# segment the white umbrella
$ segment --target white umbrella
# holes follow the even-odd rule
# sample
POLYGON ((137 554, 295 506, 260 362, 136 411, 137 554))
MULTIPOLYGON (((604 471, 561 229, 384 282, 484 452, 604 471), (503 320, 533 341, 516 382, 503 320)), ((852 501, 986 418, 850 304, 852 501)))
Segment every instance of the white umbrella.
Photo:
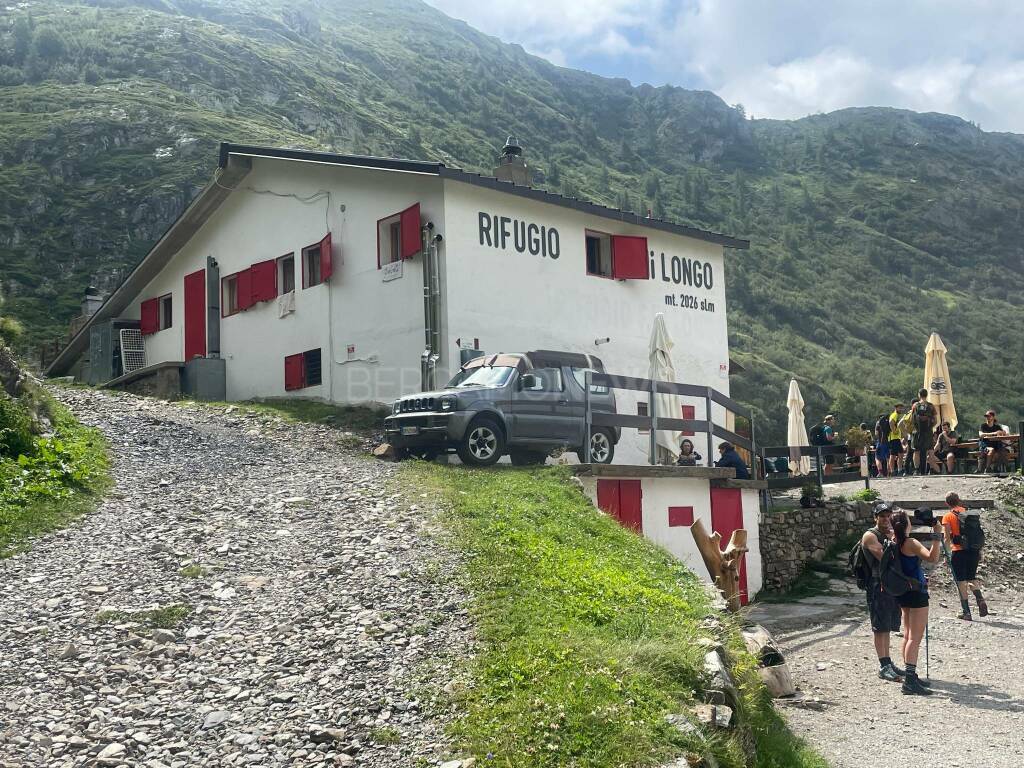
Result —
MULTIPOLYGON (((675 382, 676 376, 671 357, 671 351, 674 345, 666 327, 663 313, 658 313, 655 318, 649 349, 649 371, 648 378, 652 380, 675 382)), ((655 464, 674 463, 679 448, 680 431, 658 430, 657 435, 657 454, 655 464)), ((682 418, 682 413, 680 396, 673 394, 658 394, 655 398, 655 411, 658 418, 682 418)))
POLYGON ((925 348, 925 365, 924 386, 928 391, 928 399, 936 408, 939 418, 939 424, 943 421, 949 421, 952 429, 957 427, 957 418, 946 358, 946 348, 937 333, 932 333, 925 348))
POLYGON ((791 447, 790 466, 791 472, 798 475, 808 475, 810 471, 810 459, 806 456, 800 456, 795 448, 809 445, 803 412, 805 404, 797 380, 791 379, 787 400, 787 406, 789 411, 787 444, 791 447))

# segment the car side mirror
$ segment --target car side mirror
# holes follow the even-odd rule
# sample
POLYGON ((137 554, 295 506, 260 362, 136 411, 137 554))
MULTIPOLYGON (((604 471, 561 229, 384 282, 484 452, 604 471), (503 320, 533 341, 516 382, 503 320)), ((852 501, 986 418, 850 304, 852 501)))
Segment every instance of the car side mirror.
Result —
POLYGON ((524 390, 531 390, 539 388, 539 380, 534 374, 523 374, 519 380, 519 389, 524 390))

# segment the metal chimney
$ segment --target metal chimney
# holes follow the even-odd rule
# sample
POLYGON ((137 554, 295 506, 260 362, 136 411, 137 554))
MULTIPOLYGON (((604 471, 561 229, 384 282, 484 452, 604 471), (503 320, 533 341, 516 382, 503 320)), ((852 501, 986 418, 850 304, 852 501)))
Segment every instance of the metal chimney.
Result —
POLYGON ((88 286, 85 291, 81 305, 81 315, 85 318, 91 317, 99 308, 103 304, 103 299, 102 295, 96 287, 88 286))
POLYGON ((493 175, 500 180, 507 181, 523 186, 530 186, 531 174, 523 156, 523 150, 518 138, 509 135, 498 159, 498 164, 493 171, 493 175))

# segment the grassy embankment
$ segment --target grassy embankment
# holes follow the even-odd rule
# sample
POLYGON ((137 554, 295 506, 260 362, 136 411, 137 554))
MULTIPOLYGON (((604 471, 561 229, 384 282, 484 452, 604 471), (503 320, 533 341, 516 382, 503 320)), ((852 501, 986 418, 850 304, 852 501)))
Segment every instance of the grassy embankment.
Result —
POLYGON ((741 698, 741 716, 755 734, 757 758, 753 764, 762 768, 818 768, 826 764, 791 734, 774 710, 734 624, 719 621, 696 577, 672 557, 598 513, 569 481, 563 468, 470 470, 417 463, 406 466, 408 482, 436 493, 446 508, 446 520, 456 545, 467 554, 467 576, 481 648, 468 671, 470 681, 456 702, 461 713, 453 732, 461 747, 488 765, 591 768, 658 765, 684 754, 696 765, 700 756, 712 754, 723 767, 749 764, 737 731, 678 730, 666 721, 666 715, 686 712, 699 701, 705 649, 699 640, 719 641, 729 650, 741 698))
POLYGON ((360 437, 367 438, 380 433, 383 428, 383 421, 388 412, 383 408, 358 405, 339 405, 320 401, 295 398, 277 398, 235 402, 183 401, 186 405, 203 408, 232 409, 243 414, 255 414, 276 417, 289 422, 299 422, 322 423, 353 433, 360 437))
POLYGON ((98 431, 79 424, 67 409, 40 392, 32 392, 28 397, 50 418, 53 427, 52 435, 45 437, 31 434, 26 400, 0 399, 0 558, 25 548, 30 537, 64 526, 76 517, 91 510, 110 483, 105 440, 98 431))

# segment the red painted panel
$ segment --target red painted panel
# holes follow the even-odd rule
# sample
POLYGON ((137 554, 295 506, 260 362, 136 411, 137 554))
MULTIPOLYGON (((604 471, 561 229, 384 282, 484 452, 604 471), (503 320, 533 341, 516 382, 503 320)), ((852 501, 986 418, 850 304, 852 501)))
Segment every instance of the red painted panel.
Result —
MULTIPOLYGON (((695 407, 691 405, 682 405, 682 419, 687 420, 695 420, 695 407)), ((692 431, 681 431, 681 436, 693 437, 696 434, 692 431)))
POLYGON ((611 236, 612 252, 612 277, 618 279, 649 279, 649 274, 648 246, 646 237, 628 236, 611 236))
POLYGON ((251 297, 253 302, 269 301, 274 299, 278 296, 277 275, 277 259, 271 259, 251 265, 251 297))
POLYGON ((694 508, 691 506, 670 506, 668 509, 668 521, 669 527, 678 527, 683 526, 688 527, 692 525, 694 521, 694 508))
POLYGON ((253 269, 251 268, 238 272, 236 278, 236 288, 237 306, 239 310, 246 310, 252 307, 256 300, 254 296, 254 290, 253 269))
POLYGON ((207 306, 205 269, 201 269, 193 273, 186 275, 184 279, 184 354, 185 362, 196 357, 206 357, 206 337, 207 306))
POLYGON ((620 505, 619 520, 624 526, 639 533, 643 531, 642 518, 642 493, 640 480, 619 480, 619 489, 620 505))
POLYGON ((401 258, 404 260, 410 258, 422 250, 421 223, 420 204, 416 203, 400 213, 400 232, 401 258))
POLYGON ((597 479, 597 486, 598 508, 615 518, 619 520, 619 509, 620 505, 619 484, 619 480, 597 479))
POLYGON ((287 356, 284 360, 284 367, 285 389, 288 391, 304 388, 305 382, 304 357, 301 353, 299 354, 287 356))
POLYGON ((332 238, 329 231, 326 236, 320 241, 320 254, 321 280, 326 281, 333 273, 332 248, 332 238))
POLYGON ((159 299, 153 298, 141 302, 140 309, 140 330, 142 335, 150 335, 160 330, 160 314, 159 299))
MULTIPOLYGON (((743 527, 743 519, 741 493, 740 489, 716 488, 711 488, 711 507, 712 529, 720 534, 723 548, 726 546, 733 531, 743 527)), ((739 585, 740 593, 740 601, 744 606, 748 603, 745 554, 740 563, 739 585)))

